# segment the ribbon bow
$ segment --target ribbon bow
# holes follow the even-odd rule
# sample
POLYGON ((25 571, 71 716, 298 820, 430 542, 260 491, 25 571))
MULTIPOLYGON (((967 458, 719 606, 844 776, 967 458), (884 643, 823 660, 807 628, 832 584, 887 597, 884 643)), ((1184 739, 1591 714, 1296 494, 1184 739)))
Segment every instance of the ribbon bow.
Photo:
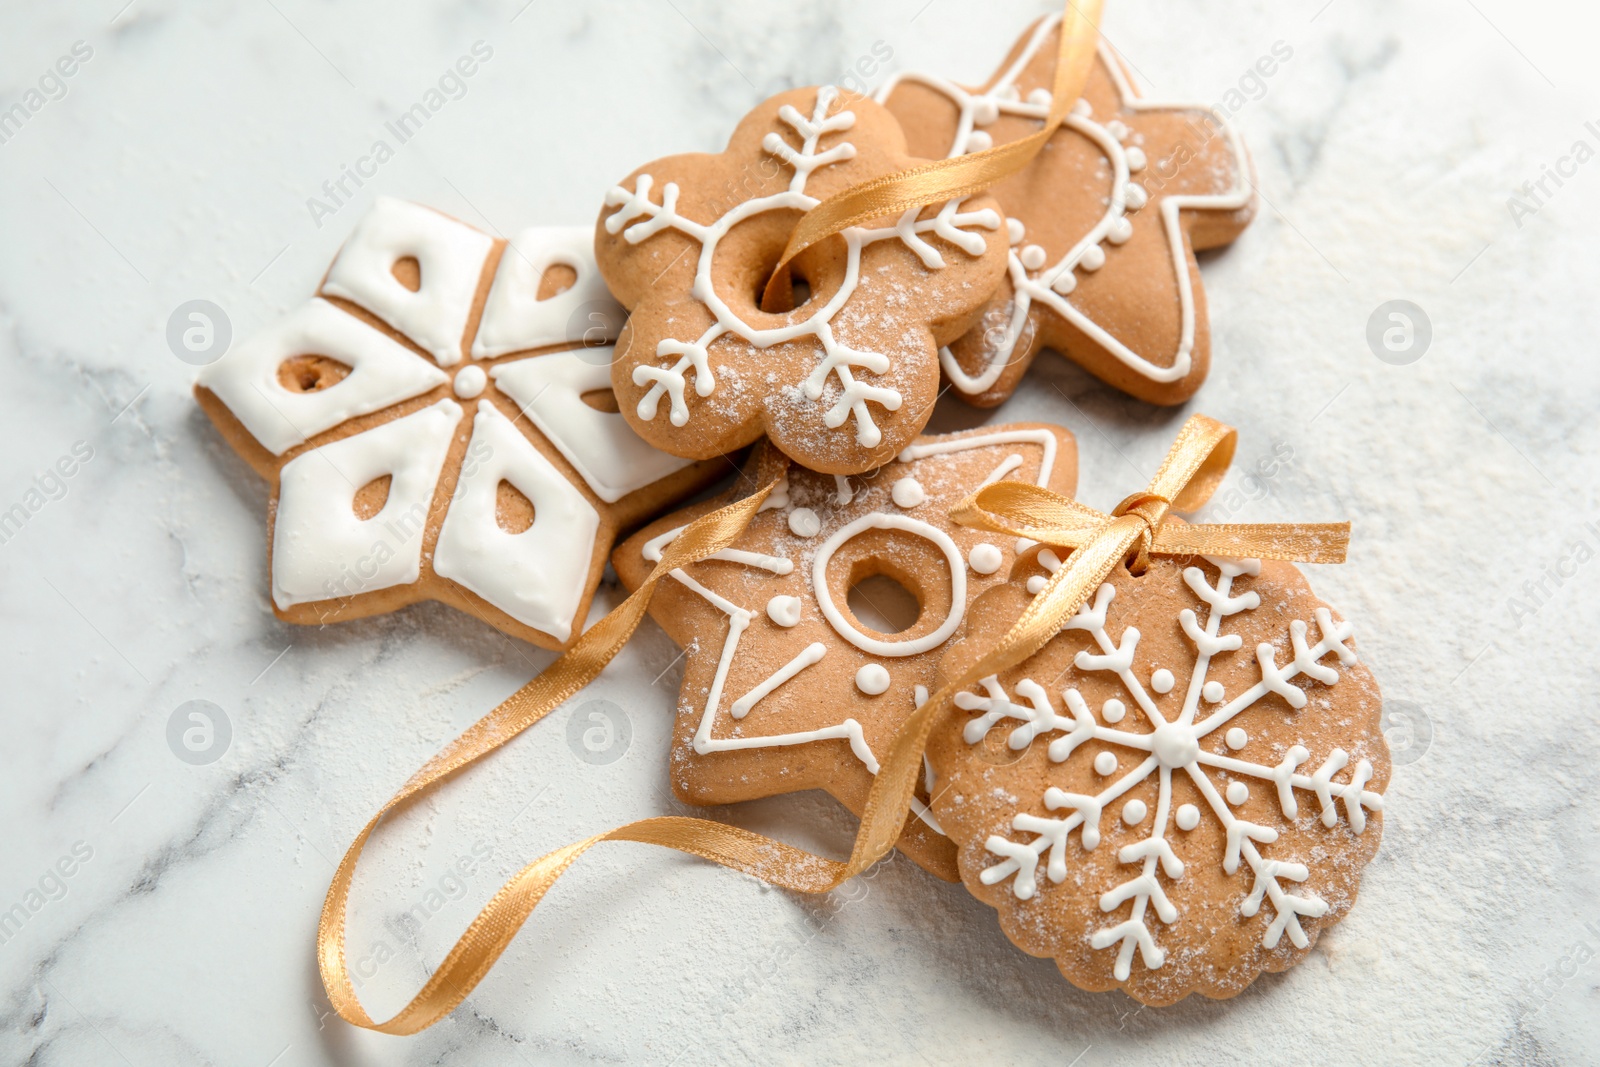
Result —
POLYGON ((1002 481, 983 488, 960 503, 951 515, 961 525, 1018 535, 1042 543, 1075 550, 1094 546, 1106 554, 1120 551, 1134 573, 1142 573, 1152 555, 1175 557, 1199 555, 1343 563, 1349 539, 1349 523, 1191 524, 1169 521, 1170 511, 1192 512, 1204 504, 1219 486, 1236 450, 1236 431, 1203 415, 1194 415, 1184 424, 1163 465, 1146 489, 1127 496, 1109 515, 1031 484, 1002 481))
POLYGON ((482 979, 553 884, 588 849, 607 840, 656 844, 704 858, 798 892, 830 891, 883 858, 899 839, 920 772, 927 739, 958 693, 1029 658, 1051 640, 1119 563, 1140 567, 1151 556, 1205 554, 1326 562, 1344 560, 1349 524, 1190 525, 1169 520, 1170 510, 1191 511, 1205 504, 1220 483, 1235 450, 1235 430, 1199 414, 1187 422, 1148 489, 1130 496, 1108 515, 1024 483, 997 482, 963 501, 952 514, 963 524, 1022 536, 1073 551, 1003 638, 908 717, 876 777, 849 860, 832 860, 736 827, 698 818, 660 817, 637 821, 555 850, 524 868, 491 899, 411 1002, 387 1022, 375 1022, 362 1007, 348 973, 344 944, 344 919, 357 859, 386 813, 498 748, 553 710, 599 673, 639 625, 658 580, 733 543, 755 514, 774 484, 694 522, 668 549, 639 589, 581 637, 572 649, 423 766, 358 834, 333 879, 319 925, 318 955, 325 987, 337 1014, 354 1025, 393 1034, 411 1034, 428 1027, 456 1006, 482 979))

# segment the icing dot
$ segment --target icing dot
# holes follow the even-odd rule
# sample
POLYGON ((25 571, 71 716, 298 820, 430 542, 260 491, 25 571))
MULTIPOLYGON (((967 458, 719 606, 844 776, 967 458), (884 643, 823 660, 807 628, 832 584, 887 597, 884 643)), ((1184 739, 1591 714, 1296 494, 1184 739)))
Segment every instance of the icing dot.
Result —
POLYGON ((482 367, 475 365, 469 365, 457 373, 453 382, 454 391, 458 397, 465 399, 471 399, 481 395, 487 384, 487 376, 482 367))
POLYGON ((1225 694, 1223 685, 1219 681, 1212 680, 1205 683, 1202 690, 1203 698, 1213 704, 1222 702, 1225 694))
POLYGON ((1072 106, 1072 113, 1080 117, 1089 117, 1092 113, 1092 108, 1087 99, 1081 98, 1072 106))
POLYGON ((1049 89, 1039 87, 1030 91, 1026 99, 1028 103, 1037 106, 1044 106, 1048 107, 1052 99, 1052 95, 1049 89))
POLYGON ((810 538, 820 533, 821 525, 820 519, 812 509, 803 507, 792 510, 788 517, 788 525, 793 534, 800 537, 810 538))
POLYGON ((1245 747, 1248 741, 1248 735, 1242 728, 1232 727, 1225 735, 1225 742, 1229 748, 1236 751, 1245 747))
POLYGON ((1033 595, 1037 595, 1042 592, 1047 584, 1046 577, 1037 575, 1028 579, 1026 588, 1029 593, 1033 595))
POLYGON ((1031 244, 1024 247, 1019 254, 1019 258, 1023 267, 1031 271, 1037 271, 1047 263, 1047 254, 1045 249, 1037 244, 1031 244))
POLYGON ((1116 756, 1111 751, 1103 751, 1095 757, 1093 766, 1097 773, 1103 776, 1108 776, 1116 770, 1118 763, 1116 756))
POLYGON ((1158 694, 1167 694, 1173 689, 1175 682, 1172 672, 1164 668, 1160 668, 1151 675, 1151 688, 1158 694))
POLYGON ((1014 218, 1008 218, 1007 222, 1009 243, 1013 245, 1020 243, 1024 239, 1025 231, 1025 227, 1021 220, 1014 218))
POLYGON ((1069 270, 1061 270, 1051 284, 1051 288, 1057 293, 1063 295, 1071 293, 1076 287, 1076 276, 1069 270))
POLYGON ((990 134, 981 130, 974 130, 968 135, 967 148, 968 153, 982 151, 992 147, 993 142, 990 134))
POLYGON ((1124 822, 1130 825, 1136 825, 1143 821, 1147 813, 1147 805, 1141 800, 1136 798, 1130 800, 1124 805, 1121 816, 1124 822))
POLYGON ((1124 196, 1125 204, 1129 210, 1137 210, 1145 206, 1148 202, 1148 194, 1144 187, 1136 183, 1129 183, 1126 188, 1124 196))
POLYGON ((1194 829, 1199 825, 1200 815, 1197 806, 1185 802, 1177 809, 1176 818, 1176 823, 1180 830, 1189 831, 1194 829))
POLYGON ((1114 138, 1119 141, 1125 140, 1130 131, 1126 125, 1119 120, 1113 120, 1106 125, 1107 132, 1114 138))
POLYGON ((1020 91, 1014 84, 1008 84, 993 91, 993 95, 997 99, 1009 102, 1015 102, 1021 99, 1020 91))
POLYGON ((1227 801, 1232 805, 1237 806, 1244 803, 1249 798, 1249 790, 1246 784, 1240 781, 1234 781, 1227 786, 1226 793, 1227 801))
POLYGON ((994 99, 985 96, 976 98, 973 102, 974 122, 980 125, 987 125, 997 120, 999 113, 998 105, 994 99))
POLYGON ((1136 146, 1130 146, 1125 149, 1128 170, 1135 173, 1142 171, 1147 165, 1146 156, 1142 149, 1136 146))
POLYGON ((1116 219, 1108 232, 1107 239, 1112 243, 1118 245, 1126 243, 1133 235, 1133 225, 1126 217, 1116 219))
POLYGON ((1003 557, 1001 551, 998 547, 988 543, 981 543, 973 548, 969 556, 969 563, 973 571, 979 574, 986 575, 991 574, 999 569, 1003 561, 1003 557))
POLYGON ((1083 269, 1091 272, 1099 269, 1105 264, 1105 251, 1098 245, 1092 245, 1085 249, 1079 261, 1079 266, 1083 269))
POLYGON ((1106 701, 1102 709, 1102 716, 1106 722, 1114 724, 1120 722, 1124 717, 1126 709, 1122 701, 1113 698, 1106 701))
POLYGON ((890 685, 890 676, 888 672, 881 664, 870 663, 862 666, 855 674, 855 685, 863 693, 872 696, 876 696, 886 692, 890 685))
POLYGON ((777 595, 770 599, 766 608, 767 616, 776 624, 786 628, 795 626, 801 619, 801 603, 798 597, 783 595, 777 595))
POLYGON ((914 508, 925 502, 926 496, 924 488, 915 478, 907 476, 896 481, 891 490, 891 497, 895 505, 901 508, 908 509, 914 508))

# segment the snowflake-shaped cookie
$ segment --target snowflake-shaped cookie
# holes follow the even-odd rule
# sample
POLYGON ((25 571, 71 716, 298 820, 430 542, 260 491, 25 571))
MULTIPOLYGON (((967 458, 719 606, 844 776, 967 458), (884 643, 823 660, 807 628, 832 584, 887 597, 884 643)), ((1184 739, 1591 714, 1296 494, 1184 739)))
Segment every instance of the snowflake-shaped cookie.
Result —
POLYGON ((767 434, 778 448, 810 469, 839 474, 862 473, 892 459, 926 425, 938 387, 938 347, 967 331, 1005 272, 1004 219, 989 196, 950 201, 875 226, 853 227, 801 254, 793 263, 797 307, 780 315, 760 310, 759 296, 799 216, 836 191, 913 164, 894 118, 870 100, 824 88, 787 91, 761 104, 740 123, 723 154, 674 156, 652 162, 610 190, 596 230, 596 257, 612 292, 633 312, 619 342, 612 381, 624 412, 643 438, 673 454, 702 458, 730 451, 767 434))
POLYGON ((623 316, 598 277, 586 228, 530 228, 507 243, 420 205, 382 197, 358 225, 330 269, 319 295, 201 371, 195 389, 198 401, 229 442, 274 488, 269 508, 271 596, 275 613, 289 622, 315 624, 370 615, 424 599, 441 600, 541 646, 563 648, 580 628, 617 531, 716 479, 721 463, 694 463, 656 451, 631 432, 610 395, 611 344, 623 316))
MULTIPOLYGON (((1054 958, 1065 977, 1087 990, 1121 987, 1143 1003, 1167 1005, 1196 990, 1210 997, 1232 997, 1264 970, 1281 971, 1303 958, 1322 929, 1342 918, 1354 902, 1362 869, 1377 851, 1390 759, 1379 725, 1381 702, 1376 684, 1350 647, 1352 627, 1313 596, 1297 568, 1282 562, 1156 559, 1139 578, 1120 566, 1049 644, 1027 662, 958 696, 951 716, 936 732, 927 754, 935 773, 932 807, 958 849, 963 880, 975 895, 997 909, 1008 937, 1030 954, 1054 958), (995 740, 1010 754, 1006 761, 985 756, 995 740)), ((973 607, 967 648, 986 647, 1018 616, 1045 579, 1039 574, 991 592, 973 607)), ((1037 553, 1047 571, 1060 564, 1052 551, 1037 553)), ((951 673, 963 648, 943 665, 951 673)))
MULTIPOLYGON (((1076 481, 1076 445, 1067 430, 1036 424, 1014 424, 917 439, 893 462, 866 476, 830 476, 788 466, 785 481, 734 545, 657 586, 650 613, 673 639, 688 649, 670 775, 679 797, 700 804, 726 803, 815 788, 826 790, 859 815, 883 755, 905 719, 928 695, 940 656, 961 635, 968 604, 986 589, 1004 581, 1014 557, 1014 543, 953 524, 949 509, 982 485, 1005 478, 1025 480, 1070 496, 1076 481)), ((694 518, 741 496, 785 468, 782 457, 767 450, 728 497, 688 508, 647 528, 619 547, 612 560, 623 583, 636 587, 666 545, 694 518)), ((920 865, 953 881, 953 854, 923 799, 916 801, 900 847, 920 865)))
MULTIPOLYGON (((958 393, 979 406, 993 406, 1009 396, 1041 348, 1054 348, 1111 384, 1145 401, 1176 405, 1194 395, 1209 368, 1209 337, 1196 251, 1228 244, 1247 226, 1255 210, 1250 161, 1239 136, 1222 111, 1209 105, 1154 102, 1140 98, 1121 62, 1103 42, 1082 97, 1057 134, 1029 166, 991 189, 1010 217, 1009 271, 977 326, 940 353, 944 371, 958 393)), ((898 74, 878 94, 902 124, 914 154, 956 157, 1032 134, 1050 109, 1060 14, 1039 21, 1023 35, 993 78, 982 89, 969 89, 930 74, 898 74)))

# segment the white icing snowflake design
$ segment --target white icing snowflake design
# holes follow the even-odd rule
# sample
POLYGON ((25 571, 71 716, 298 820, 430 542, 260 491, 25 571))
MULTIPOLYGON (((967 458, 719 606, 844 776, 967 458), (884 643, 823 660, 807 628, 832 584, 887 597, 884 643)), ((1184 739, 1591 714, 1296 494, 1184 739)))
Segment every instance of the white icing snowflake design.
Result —
POLYGON ((611 344, 624 316, 599 277, 587 228, 530 227, 505 245, 463 223, 419 205, 381 196, 345 243, 318 296, 233 348, 198 376, 200 399, 215 418, 220 407, 261 449, 245 455, 277 486, 272 514, 271 593, 276 611, 293 622, 315 623, 367 613, 372 603, 437 596, 541 645, 560 648, 580 625, 617 526, 639 519, 648 501, 635 493, 673 476, 687 493, 691 462, 656 450, 639 438, 620 414, 589 405, 582 397, 610 389, 611 344), (507 528, 498 516, 502 482, 524 498, 535 515, 521 530, 507 528), (552 266, 571 272, 568 288, 540 298, 541 284, 552 266), (357 511, 358 493, 387 479, 375 514, 357 511), (408 284, 395 270, 409 259, 416 274, 408 284), (341 428, 357 419, 361 429, 340 437, 341 428), (392 336, 352 309, 390 326, 392 336))
POLYGON ((1002 217, 994 210, 961 211, 964 200, 948 201, 933 218, 918 220, 919 208, 904 213, 894 226, 874 229, 851 227, 842 232, 848 255, 846 277, 836 293, 801 322, 760 330, 742 319, 715 290, 711 274, 718 244, 738 223, 772 211, 807 211, 821 201, 805 192, 812 173, 855 157, 856 147, 843 139, 820 151, 822 137, 852 129, 857 118, 851 110, 827 114, 839 92, 829 85, 817 90, 815 107, 809 118, 787 103, 777 113, 788 131, 767 133, 762 150, 794 170, 787 190, 742 201, 712 222, 700 222, 678 213, 679 185, 668 181, 661 189, 660 203, 651 200, 654 179, 640 173, 632 190, 616 185, 606 195, 606 205, 619 209, 604 220, 605 229, 634 245, 668 228, 694 238, 701 245, 692 292, 717 321, 694 339, 662 339, 654 354, 670 361, 660 366, 640 365, 633 370, 634 384, 649 387, 637 405, 638 418, 648 422, 656 417, 662 397, 668 398, 670 424, 684 427, 692 417, 685 398, 691 373, 696 396, 709 397, 716 387, 708 350, 715 340, 731 333, 759 349, 810 336, 820 345, 819 360, 801 387, 806 399, 821 401, 830 376, 838 378, 841 394, 822 414, 823 424, 832 431, 853 417, 856 441, 865 448, 877 447, 883 437, 867 405, 872 402, 891 412, 899 410, 903 398, 898 390, 871 384, 858 375, 886 373, 891 363, 885 353, 853 349, 835 338, 834 318, 853 296, 859 281, 862 248, 879 241, 899 240, 931 271, 946 266, 942 254, 922 236, 931 233, 976 258, 986 250, 986 240, 972 228, 998 230, 1002 217), (798 148, 786 138, 798 137, 798 148))
MULTIPOLYGON (((1243 637, 1222 632, 1225 619, 1261 606, 1257 592, 1232 593, 1234 578, 1260 574, 1260 562, 1206 558, 1221 571, 1215 585, 1198 566, 1185 568, 1182 579, 1206 607, 1205 618, 1185 607, 1178 622, 1194 649, 1193 668, 1180 712, 1168 721, 1151 695, 1171 693, 1177 679, 1163 666, 1143 680, 1131 670, 1141 633, 1130 625, 1114 640, 1107 623, 1117 590, 1105 583, 1062 629, 1087 633, 1100 651, 1080 650, 1072 664, 1079 672, 1109 672, 1118 678, 1128 700, 1109 698, 1096 714, 1076 688, 1065 688, 1059 706, 1045 688, 1029 677, 1017 681, 1008 695, 993 676, 981 683, 982 691, 958 694, 957 707, 976 714, 964 727, 963 740, 975 746, 994 728, 1011 720, 1008 745, 1017 751, 1048 735, 1048 759, 1059 764, 1090 739, 1126 750, 1138 764, 1090 796, 1049 787, 1042 801, 1058 818, 1016 813, 1012 828, 1031 839, 989 836, 984 847, 1000 860, 980 873, 985 886, 1011 879, 1014 896, 1025 901, 1037 893, 1039 859, 1047 856, 1045 876, 1058 884, 1070 873, 1069 837, 1075 830, 1085 851, 1099 847, 1104 813, 1134 786, 1158 776, 1158 800, 1153 814, 1138 797, 1124 802, 1119 815, 1130 827, 1149 826, 1148 836, 1119 850, 1118 861, 1134 868, 1127 880, 1103 893, 1097 905, 1107 913, 1132 900, 1131 916, 1090 936, 1093 949, 1118 948, 1113 974, 1126 981, 1136 949, 1148 969, 1161 968, 1166 954, 1157 944, 1148 913, 1171 925, 1180 918, 1160 879, 1181 880, 1186 869, 1169 842, 1169 832, 1194 830, 1203 818, 1215 819, 1225 833, 1224 872, 1233 876, 1244 864, 1253 886, 1238 908, 1243 917, 1255 916, 1264 902, 1273 910, 1262 944, 1273 949, 1285 933, 1297 948, 1310 943, 1299 919, 1327 914, 1327 902, 1295 891, 1310 875, 1306 864, 1262 853, 1280 836, 1276 829, 1248 821, 1233 811, 1249 797, 1248 778, 1273 791, 1285 819, 1294 820, 1305 793, 1317 802, 1323 827, 1335 827, 1342 811, 1351 831, 1360 835, 1367 827, 1367 812, 1382 810, 1382 796, 1365 788, 1375 772, 1368 760, 1357 761, 1345 783, 1331 780, 1351 762, 1344 749, 1335 748, 1318 768, 1308 767, 1309 751, 1301 744, 1290 745, 1277 765, 1268 765, 1204 750, 1202 740, 1222 730, 1230 752, 1249 744, 1244 731, 1228 723, 1271 693, 1297 711, 1307 704, 1306 691, 1290 683, 1301 675, 1331 687, 1340 680, 1339 670, 1320 661, 1330 654, 1347 667, 1357 661, 1347 642, 1353 629, 1323 606, 1314 610, 1318 639, 1311 644, 1308 623, 1297 618, 1288 624, 1293 658, 1280 666, 1270 643, 1255 647, 1259 681, 1233 695, 1207 676, 1213 656, 1242 648, 1243 637), (1174 774, 1187 776, 1205 800, 1205 810, 1186 803, 1171 811, 1174 774), (1147 719, 1149 733, 1116 728, 1129 715, 1147 719), (1222 791, 1213 777, 1219 771, 1232 779, 1222 791)), ((1093 768, 1110 778, 1119 766, 1113 753, 1101 752, 1093 768)), ((1052 571, 1061 564, 1046 551, 1040 561, 1052 571)))

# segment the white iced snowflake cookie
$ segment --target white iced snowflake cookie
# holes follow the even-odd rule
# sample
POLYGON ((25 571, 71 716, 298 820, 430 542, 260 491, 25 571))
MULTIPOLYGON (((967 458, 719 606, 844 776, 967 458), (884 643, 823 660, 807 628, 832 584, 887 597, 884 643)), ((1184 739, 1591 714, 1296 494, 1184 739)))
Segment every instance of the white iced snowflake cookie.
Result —
POLYGON ((315 624, 381 613, 424 598, 452 604, 510 633, 551 649, 567 645, 581 625, 617 531, 715 479, 717 469, 663 454, 636 437, 614 406, 609 367, 622 312, 606 291, 593 262, 586 228, 529 228, 507 243, 421 205, 381 197, 342 248, 318 296, 238 345, 198 375, 196 398, 229 442, 274 488, 269 510, 272 608, 285 621, 315 624))
POLYGON ((825 87, 792 90, 767 100, 743 119, 722 154, 679 155, 649 163, 611 189, 595 230, 596 257, 610 289, 633 312, 619 342, 613 382, 625 415, 645 439, 673 454, 701 458, 730 451, 767 434, 780 450, 812 470, 845 475, 866 471, 892 459, 927 423, 939 384, 938 348, 966 331, 1006 271, 1006 220, 988 196, 958 200, 847 230, 796 258, 794 309, 777 315, 760 310, 759 296, 799 216, 830 195, 861 181, 913 165, 897 122, 877 103, 825 87))
MULTIPOLYGON (((952 523, 948 513, 959 501, 989 482, 1008 477, 1070 495, 1076 483, 1076 450, 1068 431, 1040 424, 1011 424, 918 439, 889 464, 865 476, 837 476, 805 471, 763 447, 731 494, 666 517, 619 545, 612 562, 625 584, 635 588, 686 524, 785 471, 784 482, 732 546, 658 585, 650 613, 675 641, 694 650, 685 660, 670 774, 677 795, 696 804, 720 804, 815 788, 825 789, 858 815, 896 731, 936 684, 935 667, 949 645, 960 638, 968 605, 986 589, 1004 582, 1015 558, 1015 539, 999 539, 952 523)), ((954 852, 925 806, 926 794, 915 799, 899 848, 932 873, 955 879, 954 852)))
MULTIPOLYGON (((1196 991, 1217 998, 1236 995, 1263 970, 1280 971, 1302 960, 1322 929, 1343 917, 1356 898, 1361 872, 1378 848, 1390 758, 1380 728, 1381 697, 1351 643, 1352 627, 1314 597, 1297 568, 1281 562, 1155 559, 1139 578, 1120 566, 1050 643, 1028 661, 961 694, 929 745, 935 813, 957 846, 963 880, 974 894, 996 909, 1006 934, 1027 953, 1054 958, 1065 977, 1086 990, 1121 988, 1143 1003, 1162 1006, 1196 991)), ((972 607, 967 641, 941 665, 947 676, 1005 632, 1060 560, 1046 548, 1030 576, 1027 564, 972 607)))

